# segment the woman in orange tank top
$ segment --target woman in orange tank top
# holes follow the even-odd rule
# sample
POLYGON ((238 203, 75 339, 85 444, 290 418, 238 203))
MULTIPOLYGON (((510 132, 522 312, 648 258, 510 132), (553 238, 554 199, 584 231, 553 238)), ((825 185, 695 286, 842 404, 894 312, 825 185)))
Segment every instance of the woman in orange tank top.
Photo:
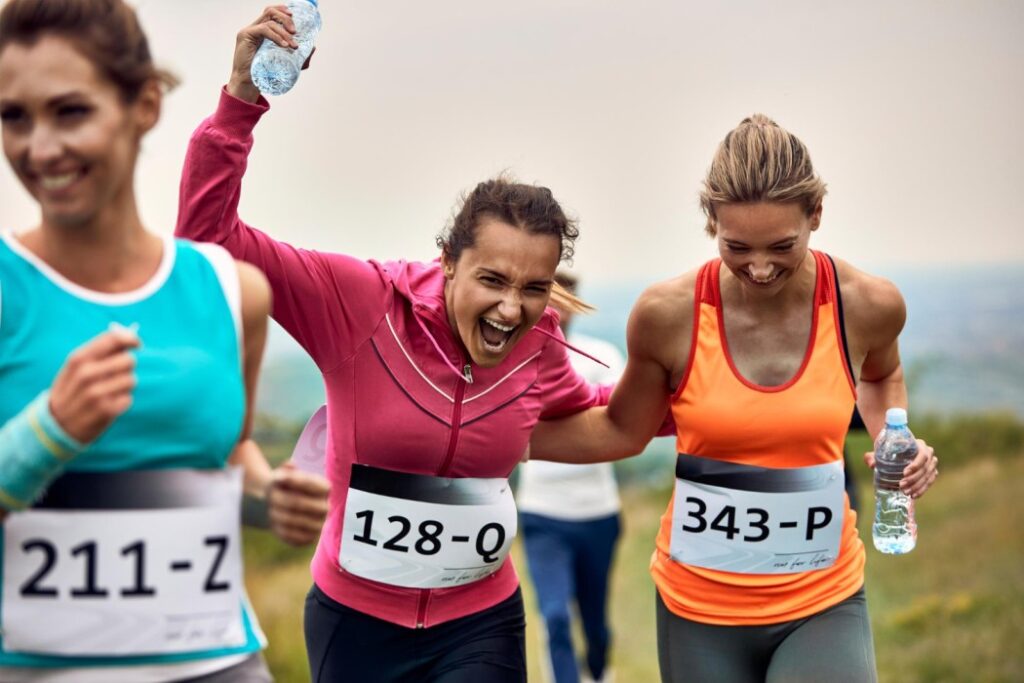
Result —
MULTIPOLYGON (((815 173, 804 143, 763 115, 753 115, 728 134, 717 151, 700 196, 709 235, 715 239, 721 256, 698 269, 648 288, 635 305, 627 327, 628 365, 609 405, 537 427, 531 443, 534 456, 586 463, 637 454, 656 432, 668 402, 677 426, 676 492, 663 517, 650 567, 657 589, 659 660, 663 681, 868 681, 877 679, 863 587, 864 548, 843 488, 842 445, 855 404, 872 434, 882 430, 886 408, 908 404, 897 341, 907 312, 896 286, 808 247, 810 236, 820 225, 825 185, 815 173)), ((919 440, 919 455, 905 470, 901 487, 916 499, 935 481, 937 460, 931 447, 919 440)))

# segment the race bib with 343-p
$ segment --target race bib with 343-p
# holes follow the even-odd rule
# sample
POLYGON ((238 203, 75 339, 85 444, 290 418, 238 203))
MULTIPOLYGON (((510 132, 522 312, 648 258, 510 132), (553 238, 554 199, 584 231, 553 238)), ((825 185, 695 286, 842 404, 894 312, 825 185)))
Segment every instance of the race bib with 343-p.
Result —
POLYGON ((833 565, 838 556, 845 507, 843 466, 842 461, 798 468, 765 468, 720 461, 686 454, 678 454, 671 538, 671 558, 677 562, 716 570, 753 574, 789 573, 821 569, 833 565))

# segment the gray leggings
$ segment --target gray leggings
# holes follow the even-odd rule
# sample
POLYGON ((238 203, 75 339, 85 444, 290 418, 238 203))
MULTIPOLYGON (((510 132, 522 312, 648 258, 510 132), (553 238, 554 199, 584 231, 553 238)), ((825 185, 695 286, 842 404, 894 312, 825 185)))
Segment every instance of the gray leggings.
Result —
POLYGON ((681 618, 668 610, 660 596, 656 595, 658 653, 662 683, 783 683, 819 682, 840 683, 877 683, 877 677, 872 637, 863 587, 856 594, 832 607, 807 618, 761 626, 723 626, 700 623, 681 618))

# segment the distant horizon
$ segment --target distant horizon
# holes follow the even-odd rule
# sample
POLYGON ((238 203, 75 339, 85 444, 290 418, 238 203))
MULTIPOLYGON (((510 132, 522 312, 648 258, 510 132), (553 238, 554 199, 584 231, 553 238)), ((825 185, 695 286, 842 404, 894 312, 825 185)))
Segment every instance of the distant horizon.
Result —
MULTIPOLYGON (((911 389, 913 406, 927 412, 952 412, 968 409, 1004 409, 1024 418, 1024 359, 1019 352, 1024 345, 1024 273, 1023 268, 1016 264, 1002 267, 966 265, 954 267, 925 266, 873 270, 877 274, 892 279, 903 292, 908 308, 907 324, 900 338, 901 353, 911 389)), ((269 339, 264 378, 273 389, 260 392, 260 406, 268 413, 302 419, 322 400, 322 386, 317 369, 301 348, 274 323, 269 339), (289 395, 286 407, 267 397, 289 395)), ((579 294, 599 308, 595 314, 577 317, 573 331, 602 338, 622 349, 625 344, 625 323, 634 300, 649 282, 639 278, 627 278, 618 282, 585 280, 579 294)))
MULTIPOLYGON (((935 277, 945 281, 962 277, 979 278, 986 275, 995 278, 1020 277, 1024 288, 1024 260, 1017 262, 986 264, 912 264, 898 267, 894 264, 862 268, 867 272, 893 280, 899 288, 902 279, 923 277, 935 277)), ((594 294, 600 296, 618 290, 637 295, 646 287, 662 279, 653 276, 649 280, 637 277, 610 278, 595 282, 593 277, 581 283, 580 292, 584 299, 594 294)), ((267 358, 290 354, 301 355, 305 353, 275 322, 271 327, 266 354, 267 358)), ((600 307, 593 315, 579 317, 581 328, 594 327, 587 321, 596 321, 600 327, 601 312, 600 307)), ((1024 316, 1024 298, 1021 298, 1020 311, 1024 316)))

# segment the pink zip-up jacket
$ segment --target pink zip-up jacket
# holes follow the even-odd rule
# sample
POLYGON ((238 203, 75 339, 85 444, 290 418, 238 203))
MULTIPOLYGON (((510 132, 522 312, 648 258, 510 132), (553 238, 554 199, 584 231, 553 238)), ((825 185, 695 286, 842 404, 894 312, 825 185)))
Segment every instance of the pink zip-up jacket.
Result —
POLYGON ((510 559, 490 577, 463 586, 439 589, 405 589, 367 580, 342 571, 337 560, 352 463, 360 463, 393 470, 446 477, 507 477, 521 459, 537 419, 566 415, 606 401, 607 392, 587 384, 571 367, 555 313, 548 309, 532 331, 524 336, 497 368, 471 366, 449 324, 444 297, 444 278, 439 263, 367 262, 347 256, 294 248, 244 224, 236 214, 242 180, 253 141, 252 130, 269 105, 263 100, 252 105, 222 92, 217 111, 199 126, 190 141, 183 172, 177 233, 180 237, 222 244, 237 258, 254 264, 266 274, 273 289, 273 317, 304 347, 322 371, 327 395, 328 423, 326 474, 331 483, 330 510, 311 566, 315 583, 334 600, 357 610, 406 627, 428 627, 486 609, 511 596, 519 582, 510 559), (461 372, 468 367, 471 383, 461 372))

